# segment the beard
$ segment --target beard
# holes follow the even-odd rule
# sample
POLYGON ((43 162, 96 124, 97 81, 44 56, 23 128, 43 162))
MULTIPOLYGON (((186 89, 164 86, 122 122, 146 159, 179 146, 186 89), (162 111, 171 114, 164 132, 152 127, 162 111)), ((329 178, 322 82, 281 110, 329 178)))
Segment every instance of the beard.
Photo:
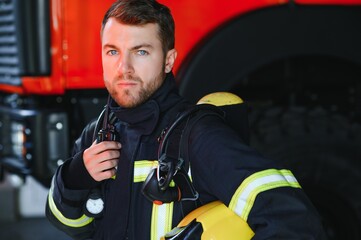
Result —
POLYGON ((147 101, 162 84, 165 78, 165 72, 160 72, 157 76, 147 82, 145 82, 139 77, 133 75, 129 75, 125 76, 123 75, 118 77, 111 82, 105 81, 106 87, 111 96, 118 105, 125 108, 133 108, 138 106, 142 104, 147 101), (118 86, 117 83, 123 80, 131 81, 137 84, 136 88, 125 89, 118 86))

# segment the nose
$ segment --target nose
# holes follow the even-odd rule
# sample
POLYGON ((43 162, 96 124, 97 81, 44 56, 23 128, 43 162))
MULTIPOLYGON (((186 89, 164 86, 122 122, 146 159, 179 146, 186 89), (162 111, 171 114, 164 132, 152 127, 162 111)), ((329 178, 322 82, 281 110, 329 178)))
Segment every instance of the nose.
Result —
POLYGON ((126 74, 133 73, 134 70, 131 58, 129 55, 123 55, 122 57, 121 55, 118 65, 118 72, 122 74, 126 74))

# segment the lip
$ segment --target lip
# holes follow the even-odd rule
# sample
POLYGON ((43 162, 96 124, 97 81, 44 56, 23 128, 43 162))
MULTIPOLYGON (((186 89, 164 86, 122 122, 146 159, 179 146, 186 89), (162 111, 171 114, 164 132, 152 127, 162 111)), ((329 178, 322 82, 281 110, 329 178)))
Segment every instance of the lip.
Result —
POLYGON ((133 86, 137 85, 137 82, 135 81, 120 81, 116 84, 118 85, 127 87, 125 86, 133 86))

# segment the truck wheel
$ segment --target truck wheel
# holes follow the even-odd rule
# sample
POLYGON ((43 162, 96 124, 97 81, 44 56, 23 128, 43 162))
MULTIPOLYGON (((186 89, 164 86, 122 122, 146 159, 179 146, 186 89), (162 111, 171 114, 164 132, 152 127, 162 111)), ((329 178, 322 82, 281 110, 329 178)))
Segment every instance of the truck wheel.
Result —
POLYGON ((350 240, 361 239, 361 193, 360 189, 361 183, 360 165, 361 147, 361 123, 351 122, 347 117, 337 113, 328 111, 321 107, 312 109, 300 108, 290 108, 272 107, 267 110, 255 109, 251 110, 250 118, 251 134, 251 145, 265 155, 279 162, 292 171, 319 212, 323 221, 326 232, 330 240, 350 240))

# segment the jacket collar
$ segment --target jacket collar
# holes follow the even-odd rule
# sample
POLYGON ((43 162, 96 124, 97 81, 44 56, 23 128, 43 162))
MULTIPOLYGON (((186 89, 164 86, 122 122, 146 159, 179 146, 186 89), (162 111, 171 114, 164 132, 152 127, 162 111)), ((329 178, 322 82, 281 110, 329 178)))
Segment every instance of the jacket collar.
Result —
POLYGON ((152 133, 157 125, 160 115, 165 112, 181 100, 182 98, 179 96, 174 77, 172 73, 168 73, 162 85, 146 102, 141 105, 134 108, 122 108, 111 98, 110 109, 120 121, 128 125, 133 128, 139 129, 144 135, 148 135, 152 133))

